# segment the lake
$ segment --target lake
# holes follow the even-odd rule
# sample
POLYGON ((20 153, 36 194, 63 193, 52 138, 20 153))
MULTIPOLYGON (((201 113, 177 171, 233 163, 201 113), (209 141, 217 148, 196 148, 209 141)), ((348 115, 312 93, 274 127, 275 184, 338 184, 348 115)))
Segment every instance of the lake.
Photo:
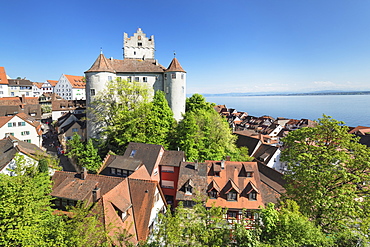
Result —
POLYGON ((362 126, 370 126, 370 95, 309 95, 307 96, 254 96, 232 97, 226 96, 206 97, 206 101, 218 104, 225 105, 229 108, 233 108, 239 111, 244 111, 253 116, 259 116, 268 115, 275 118, 280 117, 299 119, 306 118, 312 120, 316 120, 324 114, 332 117, 338 120, 343 121, 349 126, 354 127, 361 125, 362 126))

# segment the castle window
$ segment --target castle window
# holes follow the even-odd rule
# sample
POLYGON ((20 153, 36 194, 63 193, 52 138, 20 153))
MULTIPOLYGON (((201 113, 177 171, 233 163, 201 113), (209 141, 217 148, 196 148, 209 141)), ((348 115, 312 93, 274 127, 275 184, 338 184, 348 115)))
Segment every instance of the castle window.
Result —
POLYGON ((131 82, 131 77, 127 77, 127 82, 131 82))
POLYGON ((142 47, 142 43, 140 41, 138 44, 139 47, 142 47))
POLYGON ((138 38, 138 40, 141 40, 141 35, 139 35, 138 38))
POLYGON ((171 78, 174 79, 176 79, 176 74, 171 74, 171 78))
POLYGON ((139 82, 139 77, 135 77, 135 82, 139 82))
POLYGON ((147 77, 143 77, 143 82, 147 82, 147 77))
POLYGON ((164 78, 167 79, 167 74, 166 75, 165 73, 164 78))
POLYGON ((108 76, 108 81, 112 81, 112 76, 108 76))
POLYGON ((184 79, 184 74, 182 72, 181 76, 181 79, 184 79))
POLYGON ((136 55, 136 51, 134 51, 134 55, 136 55))

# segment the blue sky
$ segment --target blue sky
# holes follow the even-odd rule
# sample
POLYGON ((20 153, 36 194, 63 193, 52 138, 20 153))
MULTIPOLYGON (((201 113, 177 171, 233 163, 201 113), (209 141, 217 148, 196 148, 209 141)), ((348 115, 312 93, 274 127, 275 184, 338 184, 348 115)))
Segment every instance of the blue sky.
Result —
POLYGON ((5 67, 7 73, 11 78, 25 77, 33 81, 58 80, 62 74, 81 75, 90 68, 102 49, 105 56, 122 59, 122 45, 123 31, 131 35, 140 27, 148 35, 154 35, 156 44, 156 57, 161 64, 167 67, 173 57, 173 50, 187 74, 187 93, 268 92, 284 92, 330 90, 370 90, 370 1, 318 0, 231 0, 227 1, 189 0, 185 1, 149 0, 112 0, 98 1, 94 0, 36 1, 17 0, 19 1, 3 1, 1 8, 0 66, 5 67))

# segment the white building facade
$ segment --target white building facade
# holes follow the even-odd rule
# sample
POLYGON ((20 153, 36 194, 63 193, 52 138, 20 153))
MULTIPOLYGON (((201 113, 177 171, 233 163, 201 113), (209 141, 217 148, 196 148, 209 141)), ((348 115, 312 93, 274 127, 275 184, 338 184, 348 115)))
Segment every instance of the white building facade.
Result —
POLYGON ((4 117, 0 117, 0 121, 4 124, 0 127, 0 138, 6 137, 10 135, 13 136, 22 141, 34 144, 39 147, 41 146, 42 142, 42 134, 41 125, 39 122, 32 120, 23 113, 20 113, 14 116, 4 117))
POLYGON ((68 75, 62 74, 62 75, 58 81, 54 88, 54 92, 61 96, 63 99, 70 100, 85 100, 86 98, 85 87, 86 83, 84 81, 84 77, 82 76, 78 76, 68 75))
MULTIPOLYGON (((164 91, 167 100, 177 122, 182 118, 182 114, 185 113, 186 89, 186 72, 181 66, 178 60, 175 57, 167 68, 158 63, 155 57, 155 51, 154 36, 146 37, 146 34, 139 28, 133 36, 129 37, 127 33, 124 34, 123 50, 124 48, 123 60, 107 58, 101 53, 89 70, 85 72, 86 82, 86 94, 87 106, 89 107, 94 99, 94 96, 105 88, 107 82, 118 79, 130 81, 134 81, 148 84, 155 91, 159 90, 164 91)), ((88 121, 87 128, 87 134, 88 138, 92 137, 96 137, 100 127, 99 124, 92 121, 88 121)))

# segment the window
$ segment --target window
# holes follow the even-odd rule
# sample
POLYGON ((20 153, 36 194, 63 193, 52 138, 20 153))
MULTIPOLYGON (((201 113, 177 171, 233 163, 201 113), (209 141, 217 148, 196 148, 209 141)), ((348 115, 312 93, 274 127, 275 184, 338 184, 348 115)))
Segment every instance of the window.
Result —
POLYGON ((0 91, 0 94, 3 94, 3 91, 0 91))
POLYGON ((162 172, 164 172, 173 173, 174 171, 174 167, 170 166, 162 166, 162 172))
POLYGON ((22 130, 21 135, 29 135, 31 133, 28 131, 23 131, 22 130))
POLYGON ((230 191, 227 195, 227 200, 230 201, 236 201, 237 199, 237 194, 235 190, 230 191))
POLYGON ((184 79, 184 74, 182 72, 181 76, 181 79, 184 79))
POLYGON ((25 122, 18 122, 18 127, 21 126, 25 126, 25 122))
POLYGON ((131 77, 127 77, 127 82, 131 82, 132 80, 132 78, 131 77))
POLYGON ((122 169, 117 169, 117 174, 118 176, 122 176, 122 169))
POLYGON ((237 212, 235 211, 228 211, 227 215, 228 217, 228 219, 233 218, 233 219, 237 219, 237 212))
POLYGON ((214 176, 219 177, 220 177, 220 171, 214 171, 214 176))
POLYGON ((249 200, 257 200, 257 192, 253 191, 249 194, 249 200))
POLYGON ((108 81, 112 81, 112 76, 108 76, 108 81))
POLYGON ((90 89, 90 92, 91 96, 95 96, 95 89, 90 89))
POLYGON ((131 158, 133 158, 136 153, 137 150, 132 150, 129 156, 131 158))
POLYGON ((138 46, 141 47, 142 47, 142 43, 140 42, 138 42, 138 46))
POLYGON ((171 78, 174 79, 176 79, 176 74, 171 74, 171 78))
POLYGON ((29 92, 26 92, 26 96, 29 96, 29 92))
POLYGON ((11 96, 14 96, 14 92, 11 92, 11 96))
POLYGON ((116 170, 118 169, 114 168, 111 168, 111 174, 116 174, 117 173, 116 170))
POLYGON ((143 77, 143 82, 147 82, 147 77, 143 77))
POLYGON ((78 128, 72 128, 72 132, 78 132, 78 128))
POLYGON ((166 75, 165 73, 164 78, 167 79, 167 74, 166 75))
POLYGON ((185 194, 190 195, 192 194, 192 188, 193 190, 192 186, 188 185, 186 185, 185 188, 185 194))
POLYGON ((9 136, 11 136, 9 135, 14 136, 14 133, 10 133, 12 132, 8 133, 5 133, 5 137, 9 136))
POLYGON ((162 187, 164 188, 168 188, 173 189, 174 187, 174 182, 172 181, 162 180, 162 187))
POLYGON ((159 201, 160 197, 160 193, 156 193, 155 196, 155 202, 159 201))
POLYGON ((31 140, 29 139, 25 139, 27 140, 23 140, 24 142, 31 143, 31 140))
POLYGON ((12 127, 13 126, 12 123, 8 123, 8 127, 12 127))
POLYGON ((253 173, 251 172, 246 172, 246 177, 253 177, 253 173))
POLYGON ((218 195, 218 192, 215 190, 211 190, 209 193, 210 200, 211 199, 217 199, 218 195))
POLYGON ((139 77, 135 77, 135 82, 139 82, 139 77))

